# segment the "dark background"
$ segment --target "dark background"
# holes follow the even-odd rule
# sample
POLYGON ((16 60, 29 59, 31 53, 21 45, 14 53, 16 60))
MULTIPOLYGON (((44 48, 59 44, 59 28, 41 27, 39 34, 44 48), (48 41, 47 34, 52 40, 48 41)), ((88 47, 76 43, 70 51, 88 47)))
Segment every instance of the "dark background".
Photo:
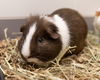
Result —
MULTIPOLYGON (((7 33, 8 37, 13 38, 17 37, 15 36, 20 36, 19 32, 20 30, 21 25, 25 23, 26 21, 26 19, 12 19, 8 20, 0 20, 0 40, 4 39, 4 29, 7 28, 8 28, 8 32, 7 33), (17 33, 18 33, 18 34, 17 35, 17 33)), ((85 19, 88 25, 89 30, 93 30, 93 18, 91 17, 86 17, 85 19)))

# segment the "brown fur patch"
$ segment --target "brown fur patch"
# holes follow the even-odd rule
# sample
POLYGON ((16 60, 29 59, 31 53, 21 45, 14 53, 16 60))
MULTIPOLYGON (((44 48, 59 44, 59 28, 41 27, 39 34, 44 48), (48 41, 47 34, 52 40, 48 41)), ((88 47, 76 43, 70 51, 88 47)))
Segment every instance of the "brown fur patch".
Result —
POLYGON ((100 11, 97 11, 96 14, 96 16, 100 16, 100 11))

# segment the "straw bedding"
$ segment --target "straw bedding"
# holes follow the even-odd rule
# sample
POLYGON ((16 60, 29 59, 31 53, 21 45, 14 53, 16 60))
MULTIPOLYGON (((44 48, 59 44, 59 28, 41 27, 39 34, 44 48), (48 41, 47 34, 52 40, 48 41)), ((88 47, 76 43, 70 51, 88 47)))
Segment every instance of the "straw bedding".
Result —
POLYGON ((5 35, 5 40, 0 41, 0 67, 3 72, 5 75, 5 79, 8 80, 100 80, 100 45, 98 41, 99 37, 98 37, 91 32, 89 32, 88 35, 87 41, 87 45, 82 52, 78 55, 73 55, 68 57, 61 60, 59 64, 56 64, 58 63, 52 61, 51 65, 48 67, 40 67, 36 68, 36 65, 32 64, 28 64, 24 63, 20 56, 20 55, 16 50, 17 45, 18 41, 18 38, 14 39, 12 39, 8 38, 6 32, 5 35))

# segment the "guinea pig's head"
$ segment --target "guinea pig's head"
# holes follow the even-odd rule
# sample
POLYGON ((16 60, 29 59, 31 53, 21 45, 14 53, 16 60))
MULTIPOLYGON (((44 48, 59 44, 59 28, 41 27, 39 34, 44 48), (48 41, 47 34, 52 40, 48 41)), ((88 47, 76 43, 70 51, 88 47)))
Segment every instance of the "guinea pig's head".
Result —
POLYGON ((100 7, 97 11, 96 9, 96 14, 94 15, 99 16, 100 16, 100 7))
POLYGON ((49 20, 44 17, 35 16, 31 16, 26 24, 23 25, 20 30, 22 32, 22 36, 20 40, 19 39, 18 48, 22 57, 25 61, 33 63, 40 64, 47 62, 54 59, 59 53, 62 47, 61 45, 62 45, 60 38, 60 34, 59 36, 57 28, 52 22, 53 21, 47 21, 49 20))

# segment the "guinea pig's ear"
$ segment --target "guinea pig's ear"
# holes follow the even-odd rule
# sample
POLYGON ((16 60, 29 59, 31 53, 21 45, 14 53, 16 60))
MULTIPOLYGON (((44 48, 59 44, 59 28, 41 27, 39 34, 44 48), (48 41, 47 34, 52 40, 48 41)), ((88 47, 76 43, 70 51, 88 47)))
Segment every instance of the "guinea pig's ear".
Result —
POLYGON ((50 35, 50 37, 54 39, 58 39, 60 36, 58 33, 58 31, 55 25, 51 24, 51 26, 50 24, 47 30, 47 31, 50 35))
POLYGON ((20 31, 21 32, 23 32, 25 30, 26 24, 25 24, 21 26, 20 31))

